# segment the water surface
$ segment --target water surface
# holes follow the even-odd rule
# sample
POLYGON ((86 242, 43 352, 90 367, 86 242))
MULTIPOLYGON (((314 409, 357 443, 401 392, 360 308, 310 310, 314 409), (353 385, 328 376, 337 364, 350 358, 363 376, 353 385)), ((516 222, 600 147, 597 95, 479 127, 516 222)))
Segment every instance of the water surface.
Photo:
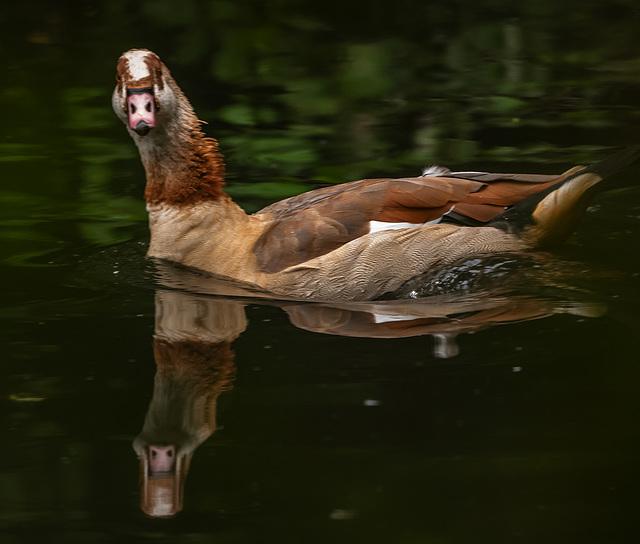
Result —
POLYGON ((365 177, 415 174, 431 162, 453 167, 553 172, 601 158, 614 149, 637 143, 640 50, 636 39, 637 6, 621 1, 606 5, 544 1, 444 7, 434 3, 370 6, 358 20, 346 20, 343 3, 167 2, 26 3, 1 8, 3 77, 0 93, 3 115, 0 145, 0 270, 5 283, 0 310, 3 351, 0 416, 4 441, 0 456, 0 541, 101 542, 631 542, 637 535, 640 371, 637 364, 640 203, 637 166, 618 176, 616 189, 598 197, 573 237, 562 248, 526 263, 465 263, 462 277, 488 279, 453 293, 429 291, 429 299, 335 306, 266 300, 211 279, 146 261, 148 236, 142 193, 145 179, 133 145, 109 108, 116 58, 131 46, 147 46, 161 54, 222 147, 229 171, 229 191, 249 212, 310 187, 365 177), (173 442, 180 465, 174 476, 150 472, 138 455, 147 444, 164 448, 173 442))

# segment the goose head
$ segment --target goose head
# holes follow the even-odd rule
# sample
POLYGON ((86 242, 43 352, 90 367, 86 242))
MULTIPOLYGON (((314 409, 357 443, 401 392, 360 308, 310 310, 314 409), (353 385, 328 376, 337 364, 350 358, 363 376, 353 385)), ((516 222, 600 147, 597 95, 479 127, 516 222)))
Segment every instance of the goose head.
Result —
POLYGON ((118 61, 116 77, 117 83, 112 96, 112 105, 115 112, 125 125, 136 143, 156 132, 170 123, 184 98, 169 71, 156 54, 148 50, 140 49, 132 49, 121 55, 118 61))
POLYGON ((117 84, 112 96, 112 106, 117 116, 122 120, 139 151, 146 174, 145 198, 148 204, 170 204, 181 205, 226 197, 221 189, 224 184, 224 164, 216 140, 205 136, 201 129, 202 122, 197 117, 192 106, 159 57, 151 51, 143 49, 132 49, 122 54, 118 60, 116 76, 117 84))

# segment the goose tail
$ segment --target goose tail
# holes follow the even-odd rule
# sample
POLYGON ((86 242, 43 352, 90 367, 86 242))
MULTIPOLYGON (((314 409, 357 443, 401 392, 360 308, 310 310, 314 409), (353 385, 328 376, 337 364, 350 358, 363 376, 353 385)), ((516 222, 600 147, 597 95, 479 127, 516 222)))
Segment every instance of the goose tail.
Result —
POLYGON ((518 234, 531 248, 546 248, 561 242, 571 233, 596 192, 609 188, 606 179, 633 163, 640 158, 640 145, 627 148, 609 157, 587 167, 576 167, 570 170, 568 176, 556 184, 517 203, 491 221, 490 226, 518 234))

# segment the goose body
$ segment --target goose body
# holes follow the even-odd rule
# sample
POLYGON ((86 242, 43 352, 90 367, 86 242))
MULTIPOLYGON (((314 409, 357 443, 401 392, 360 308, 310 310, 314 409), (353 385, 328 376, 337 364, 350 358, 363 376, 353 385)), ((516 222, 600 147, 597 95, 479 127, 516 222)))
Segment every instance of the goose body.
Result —
POLYGON ((435 267, 443 267, 467 257, 535 249, 560 241, 569 233, 588 202, 593 187, 605 177, 638 158, 638 149, 629 150, 588 168, 577 167, 559 175, 494 174, 479 172, 456 172, 435 168, 418 177, 362 180, 316 190, 272 204, 252 215, 247 214, 224 193, 224 164, 215 139, 205 137, 191 105, 159 57, 150 51, 137 49, 122 54, 117 65, 117 84, 113 94, 113 107, 136 143, 145 169, 147 181, 145 190, 151 235, 148 255, 237 280, 287 298, 323 300, 371 300, 400 287, 404 282, 435 267))

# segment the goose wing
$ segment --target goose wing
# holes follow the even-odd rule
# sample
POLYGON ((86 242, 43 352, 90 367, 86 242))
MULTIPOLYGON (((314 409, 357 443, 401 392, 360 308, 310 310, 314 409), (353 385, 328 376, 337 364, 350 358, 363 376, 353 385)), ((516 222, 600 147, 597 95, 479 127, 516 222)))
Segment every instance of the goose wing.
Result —
POLYGON ((371 232, 372 221, 382 223, 382 229, 437 222, 446 215, 460 224, 483 224, 502 212, 506 207, 560 180, 561 176, 550 176, 507 174, 494 174, 479 172, 448 173, 442 176, 427 176, 390 179, 367 179, 319 189, 286 199, 266 207, 256 214, 268 220, 269 224, 255 245, 254 250, 260 269, 266 272, 276 272, 333 251, 344 244, 371 232))

